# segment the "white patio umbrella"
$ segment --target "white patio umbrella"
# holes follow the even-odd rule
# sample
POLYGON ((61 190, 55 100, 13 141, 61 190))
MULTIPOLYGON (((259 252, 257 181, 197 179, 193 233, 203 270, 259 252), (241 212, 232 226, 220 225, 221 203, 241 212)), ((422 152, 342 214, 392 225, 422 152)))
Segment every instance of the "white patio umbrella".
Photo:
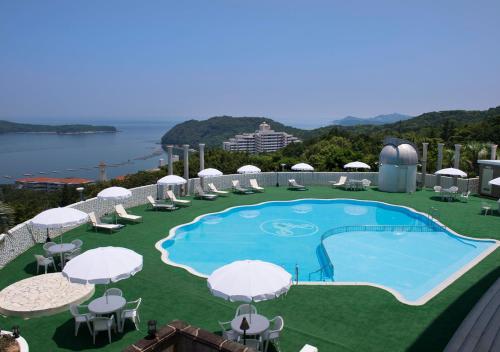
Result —
MULTIPOLYGON (((300 163, 292 166, 291 169, 294 171, 314 171, 314 169, 311 165, 304 163, 300 163)), ((304 181, 303 178, 302 178, 301 182, 303 185, 304 181)))
POLYGON ((291 169, 295 171, 314 171, 314 169, 311 165, 304 163, 300 163, 292 166, 291 169))
MULTIPOLYGON (((177 186, 182 185, 187 183, 187 180, 182 177, 175 175, 167 175, 157 181, 157 186, 164 186, 168 186, 166 187, 173 186, 177 186)), ((159 197, 160 192, 158 188, 158 187, 157 188, 157 199, 160 199, 160 195, 159 197)))
POLYGON ((446 169, 442 169, 435 172, 435 175, 449 176, 462 177, 466 177, 467 175, 464 171, 454 168, 444 168, 446 169))
POLYGON ((88 284, 107 284, 129 278, 142 270, 143 262, 143 256, 127 248, 108 246, 110 247, 100 247, 86 251, 77 256, 67 263, 62 272, 63 276, 73 283, 88 284))
POLYGON ((121 187, 114 186, 105 189, 99 192, 97 196, 99 199, 106 200, 113 200, 115 201, 120 200, 124 200, 130 198, 132 195, 131 191, 125 188, 121 187))
POLYGON ((158 180, 157 183, 159 185, 164 185, 168 186, 175 185, 181 185, 187 183, 187 180, 182 177, 175 175, 168 175, 158 180))
POLYGON ((493 179, 488 182, 488 184, 493 185, 500 186, 500 177, 493 179))
MULTIPOLYGON (((47 233, 47 239, 50 240, 49 233, 50 229, 59 229, 76 226, 84 223, 88 221, 88 214, 79 210, 73 208, 65 207, 63 208, 54 208, 44 211, 40 213, 30 220, 30 224, 35 228, 42 229, 46 229, 47 233)), ((61 237, 61 244, 62 242, 62 234, 61 237)))
POLYGON ((198 176, 203 178, 208 177, 213 177, 222 176, 223 174, 222 172, 216 169, 212 168, 207 168, 205 169, 204 169, 199 172, 198 171, 198 176))
MULTIPOLYGON (((113 201, 114 205, 119 201, 125 200, 131 197, 132 196, 132 192, 126 188, 114 186, 105 189, 101 191, 97 194, 97 198, 105 201, 109 200, 113 201)), ((117 217, 115 212, 115 224, 117 221, 117 217)))
POLYGON ((143 262, 143 256, 129 249, 120 247, 99 247, 82 253, 67 263, 62 272, 63 276, 73 283, 88 284, 102 284, 107 285, 130 277, 142 270, 143 262))
POLYGON ((344 165, 344 169, 351 169, 349 168, 356 169, 371 169, 371 167, 367 164, 362 162, 356 161, 355 162, 351 162, 344 165))
POLYGON ((244 165, 237 170, 238 173, 243 174, 247 174, 260 173, 261 171, 261 169, 253 165, 244 165))
POLYGON ((207 284, 210 291, 213 295, 233 302, 243 302, 248 303, 268 300, 276 298, 288 291, 292 284, 292 276, 281 267, 272 263, 256 260, 242 260, 230 263, 215 270, 207 279, 207 284))

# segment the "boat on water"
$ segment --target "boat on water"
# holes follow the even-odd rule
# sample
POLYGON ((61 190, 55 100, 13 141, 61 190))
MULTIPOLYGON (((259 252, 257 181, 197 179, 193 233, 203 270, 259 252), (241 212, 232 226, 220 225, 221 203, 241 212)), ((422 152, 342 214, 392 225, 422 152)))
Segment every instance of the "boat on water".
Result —
POLYGON ((33 174, 28 173, 24 173, 26 174, 23 174, 23 176, 33 176, 33 174))
POLYGON ((4 175, 4 178, 11 179, 12 179, 12 176, 8 175, 4 175))

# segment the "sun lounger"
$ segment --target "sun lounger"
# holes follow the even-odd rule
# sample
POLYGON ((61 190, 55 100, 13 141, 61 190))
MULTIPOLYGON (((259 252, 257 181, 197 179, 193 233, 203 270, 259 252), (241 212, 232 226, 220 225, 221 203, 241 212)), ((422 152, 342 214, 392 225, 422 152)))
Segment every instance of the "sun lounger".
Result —
POLYGON ((248 194, 253 193, 253 191, 249 189, 241 187, 239 180, 232 180, 233 187, 233 191, 236 193, 244 194, 248 194))
POLYGON ((299 184, 294 180, 296 179, 289 179, 288 182, 288 189, 293 190, 306 190, 308 189, 304 186, 299 184))
POLYGON ((216 196, 218 195, 214 194, 205 193, 201 186, 202 185, 196 184, 195 186, 195 190, 194 192, 196 197, 202 199, 210 200, 214 200, 218 197, 216 196))
POLYGON ((251 179, 249 180, 250 186, 250 188, 255 191, 259 192, 263 192, 264 190, 264 188, 259 186, 258 183, 256 179, 251 179))
POLYGON ((127 212, 121 203, 115 206, 115 208, 116 212, 119 218, 121 218, 121 219, 133 222, 141 222, 142 220, 142 216, 135 215, 127 213, 127 212))
POLYGON ((229 192, 227 191, 218 190, 214 184, 212 183, 208 183, 208 186, 211 192, 218 195, 224 196, 229 194, 229 192))
POLYGON ((338 181, 329 181, 329 183, 333 186, 331 187, 336 187, 345 186, 347 180, 347 176, 341 176, 338 181))
POLYGON ((191 205, 191 201, 187 200, 177 199, 175 195, 171 190, 167 190, 167 197, 171 200, 174 205, 183 206, 187 206, 191 205))
POLYGON ((164 210, 175 210, 179 208, 172 204, 162 203, 160 203, 156 201, 155 200, 152 196, 147 196, 147 198, 151 206, 154 210, 159 210, 157 209, 164 210))
POLYGON ((109 230, 111 232, 116 231, 124 226, 125 225, 119 224, 109 224, 100 222, 100 221, 96 216, 94 212, 88 213, 91 224, 97 233, 98 228, 99 229, 109 230))

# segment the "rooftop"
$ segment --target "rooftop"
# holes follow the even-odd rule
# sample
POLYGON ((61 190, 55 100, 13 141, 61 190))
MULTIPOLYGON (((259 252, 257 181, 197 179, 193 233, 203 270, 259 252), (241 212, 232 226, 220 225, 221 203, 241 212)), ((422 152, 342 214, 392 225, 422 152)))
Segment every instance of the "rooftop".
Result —
POLYGON ((26 177, 28 178, 24 178, 16 179, 16 182, 21 183, 45 183, 66 184, 70 185, 73 184, 80 184, 93 183, 94 181, 89 179, 81 178, 62 178, 42 177, 26 177))
MULTIPOLYGON (((149 211, 144 205, 129 210, 144 217, 144 223, 127 226, 115 234, 96 233, 83 226, 64 234, 64 242, 79 238, 84 241, 84 250, 108 245, 128 247, 144 256, 144 269, 132 278, 111 285, 123 289, 127 299, 143 298, 141 309, 141 331, 135 331, 129 326, 123 335, 114 333, 111 345, 102 335, 94 346, 87 330, 81 328, 78 336, 74 337, 74 324, 69 312, 26 320, 10 317, 1 320, 2 326, 20 325, 22 333, 34 351, 88 350, 119 351, 143 337, 146 332, 146 321, 155 319, 162 325, 175 319, 182 319, 209 331, 220 331, 217 321, 232 318, 238 305, 212 296, 207 289, 206 280, 192 275, 185 270, 167 265, 160 260, 161 253, 154 248, 157 241, 166 237, 170 228, 191 221, 198 215, 222 210, 234 205, 251 204, 272 200, 286 200, 302 198, 350 198, 374 200, 408 206, 427 213, 431 207, 437 208, 440 221, 459 233, 467 236, 500 239, 499 215, 485 216, 480 213, 482 201, 497 209, 496 201, 472 196, 467 203, 457 202, 448 203, 435 200, 433 191, 419 191, 413 194, 385 193, 372 189, 365 192, 354 192, 317 186, 305 192, 291 192, 282 187, 267 187, 265 193, 243 196, 233 195, 213 201, 193 200, 193 206, 170 213, 149 211)), ((385 290, 363 286, 293 286, 285 298, 257 303, 258 311, 269 317, 280 315, 285 318, 285 330, 280 340, 283 351, 298 351, 306 343, 316 346, 322 351, 412 351, 443 350, 455 331, 478 300, 500 275, 500 251, 497 250, 478 264, 426 304, 418 307, 403 304, 385 290)), ((43 253, 41 245, 37 245, 21 255, 1 270, 0 289, 20 280, 33 276, 36 272, 33 254, 43 253)), ((104 285, 96 285, 96 296, 103 293, 104 285)))

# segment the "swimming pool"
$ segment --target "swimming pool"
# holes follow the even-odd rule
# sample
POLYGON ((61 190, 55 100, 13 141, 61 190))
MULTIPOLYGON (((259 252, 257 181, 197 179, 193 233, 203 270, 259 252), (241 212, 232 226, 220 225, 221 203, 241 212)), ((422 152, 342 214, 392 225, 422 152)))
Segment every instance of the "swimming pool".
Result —
POLYGON ((169 264, 182 267, 194 274, 205 277, 221 266, 242 259, 257 259, 271 262, 282 266, 303 284, 360 284, 376 286, 388 290, 401 301, 408 304, 423 304, 499 246, 497 241, 472 239, 454 233, 428 217, 409 208, 377 202, 341 199, 302 199, 293 201, 272 201, 254 205, 233 207, 220 212, 199 216, 193 222, 174 227, 167 238, 158 242, 157 247, 163 254, 163 259, 169 264))

